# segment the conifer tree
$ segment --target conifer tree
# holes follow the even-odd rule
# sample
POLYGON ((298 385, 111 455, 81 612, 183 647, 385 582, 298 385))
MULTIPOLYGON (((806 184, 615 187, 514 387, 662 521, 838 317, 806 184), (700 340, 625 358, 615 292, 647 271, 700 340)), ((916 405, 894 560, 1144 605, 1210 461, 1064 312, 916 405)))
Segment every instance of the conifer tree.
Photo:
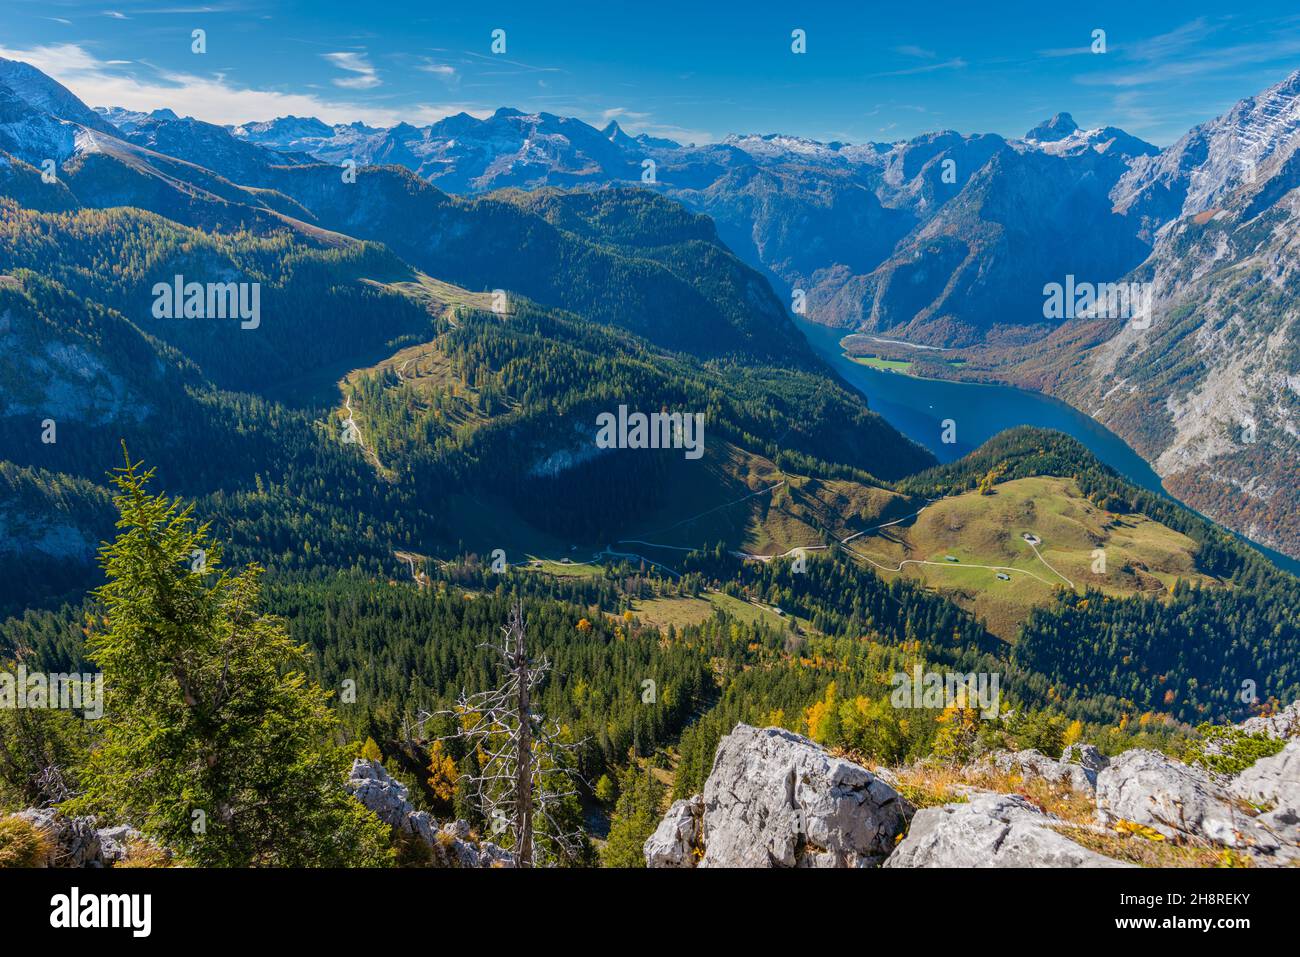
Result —
POLYGON ((90 659, 104 672, 105 712, 85 777, 86 791, 71 802, 70 811, 99 812, 107 819, 132 824, 197 866, 375 866, 389 862, 387 829, 342 787, 348 754, 333 741, 338 729, 325 692, 305 678, 306 650, 290 639, 282 622, 258 613, 261 568, 253 564, 237 575, 221 568, 221 548, 181 501, 147 492, 153 471, 144 472, 128 458, 115 475, 118 537, 101 550, 106 582, 94 594, 103 607, 102 627, 92 631, 86 644, 90 659))
POLYGON ((620 775, 620 792, 613 815, 606 843, 601 851, 601 863, 607 867, 631 868, 644 867, 644 845, 659 823, 666 786, 655 777, 649 767, 643 771, 633 764, 620 775))

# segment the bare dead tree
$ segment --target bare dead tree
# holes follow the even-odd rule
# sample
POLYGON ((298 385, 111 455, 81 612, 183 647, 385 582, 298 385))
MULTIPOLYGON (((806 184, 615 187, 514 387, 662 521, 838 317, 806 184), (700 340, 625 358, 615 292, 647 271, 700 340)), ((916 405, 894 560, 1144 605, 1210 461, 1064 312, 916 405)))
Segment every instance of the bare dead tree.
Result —
POLYGON ((576 854, 581 834, 565 828, 555 815, 564 799, 577 795, 577 782, 581 780, 571 756, 582 742, 564 742, 561 728, 533 710, 534 693, 551 668, 547 656, 534 660, 529 653, 522 603, 514 602, 500 640, 482 645, 499 654, 504 678, 496 688, 471 694, 462 691, 454 709, 432 713, 421 712, 417 719, 421 739, 424 722, 435 715, 449 715, 459 723, 459 730, 438 740, 464 739, 481 754, 478 774, 464 776, 475 795, 483 815, 498 833, 505 831, 513 837, 516 866, 531 867, 539 858, 539 841, 560 856, 576 854), (560 791, 556 789, 557 782, 564 782, 560 791))

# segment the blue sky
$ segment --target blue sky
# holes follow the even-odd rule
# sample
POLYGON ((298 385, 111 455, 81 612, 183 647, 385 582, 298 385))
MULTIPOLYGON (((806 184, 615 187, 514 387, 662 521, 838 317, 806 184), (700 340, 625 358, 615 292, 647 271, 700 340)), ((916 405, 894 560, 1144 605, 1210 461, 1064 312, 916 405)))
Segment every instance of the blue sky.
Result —
POLYGON ((1257 1, 1249 13, 1224 14, 1207 3, 1130 2, 1061 6, 1043 2, 929 3, 617 2, 498 3, 306 2, 119 0, 90 4, 74 0, 5 0, 0 55, 32 61, 91 104, 150 109, 164 106, 213 122, 230 123, 289 114, 316 115, 329 122, 426 123, 462 109, 482 116, 502 105, 572 115, 599 125, 615 117, 628 129, 703 143, 733 132, 784 132, 821 139, 893 141, 937 128, 1017 136, 1056 111, 1070 111, 1082 126, 1115 125, 1162 145, 1300 67, 1300 8, 1257 1), (791 53, 791 30, 806 30, 807 53, 791 53), (207 53, 191 52, 191 30, 207 33, 207 53), (491 33, 506 30, 506 53, 492 54, 491 33), (1105 30, 1106 53, 1091 52, 1092 32, 1105 30))

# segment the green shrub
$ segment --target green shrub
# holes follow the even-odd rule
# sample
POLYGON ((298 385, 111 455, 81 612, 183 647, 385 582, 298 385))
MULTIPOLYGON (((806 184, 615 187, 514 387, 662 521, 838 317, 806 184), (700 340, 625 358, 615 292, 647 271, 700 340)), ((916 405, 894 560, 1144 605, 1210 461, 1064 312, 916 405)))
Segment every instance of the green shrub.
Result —
POLYGON ((1217 726, 1206 723, 1198 727, 1200 738, 1191 742, 1183 756, 1186 763, 1199 765, 1209 770, 1229 775, 1238 774, 1262 758, 1274 755, 1282 750, 1286 742, 1281 739, 1272 739, 1262 734, 1248 734, 1233 726, 1217 726))

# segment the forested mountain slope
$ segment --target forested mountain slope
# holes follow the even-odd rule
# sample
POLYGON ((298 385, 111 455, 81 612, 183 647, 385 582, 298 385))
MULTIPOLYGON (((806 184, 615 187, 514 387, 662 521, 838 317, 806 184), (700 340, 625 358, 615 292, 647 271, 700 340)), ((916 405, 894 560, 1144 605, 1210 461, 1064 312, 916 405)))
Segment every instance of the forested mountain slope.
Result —
POLYGON ((913 343, 966 350, 960 370, 908 349, 922 374, 1006 380, 1060 396, 1116 430, 1148 459, 1176 495, 1257 540, 1292 554, 1300 547, 1284 518, 1293 508, 1298 485, 1294 419, 1296 368, 1288 310, 1294 153, 1300 122, 1300 73, 1296 72, 1161 150, 1115 127, 1081 128, 1068 113, 1058 114, 1017 139, 941 131, 894 143, 819 142, 779 134, 730 136, 722 143, 698 146, 627 134, 613 123, 602 131, 550 114, 502 110, 483 120, 461 114, 425 128, 334 126, 288 118, 233 127, 234 136, 268 149, 340 162, 348 157, 386 157, 453 191, 478 194, 506 186, 535 190, 557 185, 599 188, 650 177, 646 185, 712 216, 723 239, 752 265, 763 268, 781 294, 800 289, 810 320, 913 343), (1081 284, 1148 283, 1157 308, 1150 328, 1132 328, 1128 315, 1047 315, 1043 289, 1070 277, 1081 284))
MULTIPOLYGON (((488 178, 472 199, 450 195, 401 166, 358 166, 354 183, 338 165, 273 154, 247 137, 162 114, 104 122, 45 85, 31 101, 15 89, 0 206, 0 658, 73 671, 105 630, 156 620, 161 604, 131 601, 130 587, 88 595, 102 579, 96 547, 126 529, 120 555, 143 555, 153 577, 198 597, 234 595, 230 623, 310 650, 303 667, 329 691, 354 681, 355 700, 317 701, 355 751, 369 738, 427 808, 487 825, 456 773, 480 768, 474 748, 431 742, 455 729, 444 713, 419 741, 408 732, 420 711, 444 711, 494 675, 484 642, 522 598, 533 638, 554 664, 536 702, 571 738, 584 783, 562 813, 595 835, 656 770, 680 789, 699 788, 719 737, 739 720, 777 725, 890 762, 971 752, 979 741, 963 707, 895 711, 889 676, 918 667, 1002 676, 1006 707, 983 732, 1001 742, 1059 750, 1070 727, 1102 743, 1181 747, 1197 722, 1247 716, 1300 686, 1300 595, 1296 582, 1216 526, 1123 480, 1070 439, 1019 429, 946 467, 891 428, 811 353, 764 274, 732 253, 711 220, 653 191, 622 186, 569 192, 488 178), (105 476, 127 457, 156 469, 153 486, 184 497, 224 551, 225 567, 262 566, 207 590, 207 566, 189 553, 132 551, 148 535, 111 504, 105 476), (659 448, 599 439, 601 417, 630 412, 701 417, 697 448, 669 427, 659 448), (177 278, 257 294, 256 315, 165 314, 177 278), (37 151, 61 143, 57 182, 42 182, 37 151), (1032 575, 1036 583, 1000 605, 986 599, 1032 575), (1080 572, 1099 549, 1112 560, 1107 570, 1080 572)), ((1060 119, 1020 144, 948 134, 883 150, 748 139, 690 153, 692 190, 758 161, 745 202, 771 200, 787 175, 816 192, 832 181, 852 195, 852 219, 904 237, 925 220, 966 236, 994 275, 1019 250, 1060 229, 1068 208, 1052 208, 1017 233, 988 226, 1048 167, 1057 191, 1089 203, 1124 155, 1146 149, 1112 131, 1079 131, 1060 119), (891 184, 897 204, 866 196, 857 165, 891 184), (797 152, 810 172, 772 171, 797 152), (945 158, 962 170, 956 184, 943 181, 945 158)), ((674 148, 608 131, 571 156, 573 180, 629 151, 674 148)), ((0 804, 36 787, 6 750, 0 759, 0 804)), ((979 284, 974 261, 943 294, 955 303, 979 284)), ((808 267, 792 234, 773 244, 794 270, 808 267)), ((43 728, 59 746, 82 747, 67 728, 43 728)), ((938 240, 908 253, 941 258, 954 250, 938 240)), ((279 665, 256 662, 260 677, 284 678, 279 665)), ((881 288, 904 283, 902 262, 881 288)))

